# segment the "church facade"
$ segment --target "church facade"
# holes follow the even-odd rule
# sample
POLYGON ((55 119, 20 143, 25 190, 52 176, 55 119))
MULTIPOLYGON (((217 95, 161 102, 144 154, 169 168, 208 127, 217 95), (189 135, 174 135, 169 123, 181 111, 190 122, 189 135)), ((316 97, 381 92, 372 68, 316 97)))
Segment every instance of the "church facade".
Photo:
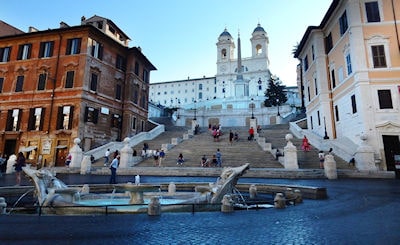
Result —
MULTIPOLYGON (((244 113, 250 115, 250 113, 259 115, 265 122, 262 124, 270 124, 270 118, 266 117, 267 113, 272 113, 276 116, 278 108, 268 108, 264 107, 263 103, 265 99, 264 93, 268 86, 268 82, 272 75, 269 69, 268 47, 269 43, 269 39, 267 33, 259 23, 252 33, 250 40, 252 52, 250 57, 241 58, 241 40, 239 35, 236 44, 231 34, 225 29, 219 36, 216 44, 217 48, 217 74, 213 77, 207 77, 192 79, 154 83, 150 84, 150 102, 171 108, 179 108, 179 114, 176 118, 189 114, 193 114, 191 118, 197 118, 202 115, 200 110, 211 110, 204 113, 209 115, 213 110, 217 110, 216 114, 222 115, 224 110, 231 110, 229 114, 232 116, 237 112, 239 117, 244 113), (232 110, 236 110, 234 114, 232 110)), ((295 93, 288 93, 288 97, 292 105, 298 105, 302 102, 298 98, 297 88, 295 93)), ((242 126, 246 125, 246 120, 242 118, 233 122, 232 118, 223 125, 242 126)), ((212 122, 221 122, 221 118, 204 118, 199 122, 205 126, 212 122)), ((290 106, 282 106, 281 111, 290 110, 290 106)), ((188 124, 188 121, 180 123, 184 125, 188 124)))

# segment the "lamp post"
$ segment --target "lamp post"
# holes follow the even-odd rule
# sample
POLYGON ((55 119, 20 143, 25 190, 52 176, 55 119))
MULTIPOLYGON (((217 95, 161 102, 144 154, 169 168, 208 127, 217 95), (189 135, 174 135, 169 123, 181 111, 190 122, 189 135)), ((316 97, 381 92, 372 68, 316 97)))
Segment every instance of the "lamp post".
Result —
POLYGON ((254 107, 253 98, 251 98, 251 110, 252 114, 251 115, 251 119, 254 119, 254 115, 253 111, 254 107))
POLYGON ((324 139, 329 139, 329 136, 327 134, 326 124, 325 115, 324 118, 324 124, 325 134, 324 139))
POLYGON ((177 119, 180 119, 180 101, 178 98, 178 106, 177 113, 178 111, 177 119))
POLYGON ((225 99, 225 81, 221 82, 223 83, 223 88, 222 91, 225 99))
POLYGON ((276 99, 277 105, 277 116, 280 116, 279 107, 279 99, 278 98, 276 99))
POLYGON ((258 86, 257 95, 258 97, 258 92, 262 90, 262 82, 260 77, 258 81, 258 86))
POLYGON ((196 115, 196 109, 197 111, 196 104, 196 100, 194 100, 194 120, 197 120, 196 115))

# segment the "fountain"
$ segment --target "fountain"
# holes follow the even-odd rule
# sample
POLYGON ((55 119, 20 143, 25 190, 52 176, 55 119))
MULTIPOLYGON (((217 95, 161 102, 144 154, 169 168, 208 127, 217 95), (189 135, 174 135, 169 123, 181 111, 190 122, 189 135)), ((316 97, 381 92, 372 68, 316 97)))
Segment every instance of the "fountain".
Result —
POLYGON ((32 180, 35 186, 36 194, 40 208, 44 213, 59 214, 89 214, 104 213, 106 208, 107 213, 138 213, 147 212, 149 200, 155 203, 155 196, 161 204, 169 203, 161 206, 162 211, 190 211, 193 207, 187 204, 196 205, 196 210, 218 210, 223 202, 224 196, 233 194, 238 180, 249 168, 249 162, 239 167, 228 167, 224 168, 220 176, 216 182, 201 186, 196 186, 194 192, 177 192, 173 191, 165 192, 160 192, 160 186, 136 183, 115 184, 113 193, 107 194, 99 194, 87 192, 88 188, 69 187, 60 180, 50 171, 45 169, 37 170, 31 169, 29 166, 22 169, 32 180), (124 206, 121 210, 117 205, 124 206))

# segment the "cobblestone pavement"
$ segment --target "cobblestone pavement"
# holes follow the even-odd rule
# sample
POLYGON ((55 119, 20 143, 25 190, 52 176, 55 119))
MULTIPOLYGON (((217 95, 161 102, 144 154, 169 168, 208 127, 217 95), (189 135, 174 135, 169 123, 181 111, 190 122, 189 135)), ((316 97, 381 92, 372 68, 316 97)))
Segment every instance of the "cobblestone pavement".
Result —
MULTIPOLYGON (((149 216, 145 214, 133 215, 85 216, 40 216, 4 215, 0 216, 0 244, 146 244, 399 244, 400 238, 400 181, 395 179, 296 180, 274 179, 252 179, 242 178, 239 182, 248 183, 268 183, 326 187, 329 197, 325 200, 304 200, 304 203, 281 210, 272 208, 268 209, 236 211, 232 213, 210 212, 182 213, 163 213, 159 216, 149 216)), ((143 176, 141 181, 150 183, 172 181, 169 178, 143 176)), ((102 182, 106 176, 92 177, 91 182, 102 182)), ((194 181, 192 177, 174 178, 175 181, 194 181)), ((210 178, 196 178, 195 181, 206 181, 210 178)), ((67 181, 73 181, 74 176, 69 176, 67 181)), ((78 184, 81 180, 75 179, 78 184)))

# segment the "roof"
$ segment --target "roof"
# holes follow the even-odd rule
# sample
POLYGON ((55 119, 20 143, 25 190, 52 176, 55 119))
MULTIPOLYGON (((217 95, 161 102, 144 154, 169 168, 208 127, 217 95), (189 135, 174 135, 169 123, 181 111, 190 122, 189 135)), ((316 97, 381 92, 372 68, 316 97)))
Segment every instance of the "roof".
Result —
POLYGON ((260 26, 262 25, 258 24, 256 28, 254 29, 253 33, 256 32, 265 32, 264 28, 260 26))
POLYGON ((230 33, 228 32, 226 28, 224 30, 220 35, 220 37, 225 36, 227 36, 232 37, 230 33))
POLYGON ((20 34, 24 33, 24 32, 12 26, 7 23, 0 20, 0 36, 7 36, 20 34))

